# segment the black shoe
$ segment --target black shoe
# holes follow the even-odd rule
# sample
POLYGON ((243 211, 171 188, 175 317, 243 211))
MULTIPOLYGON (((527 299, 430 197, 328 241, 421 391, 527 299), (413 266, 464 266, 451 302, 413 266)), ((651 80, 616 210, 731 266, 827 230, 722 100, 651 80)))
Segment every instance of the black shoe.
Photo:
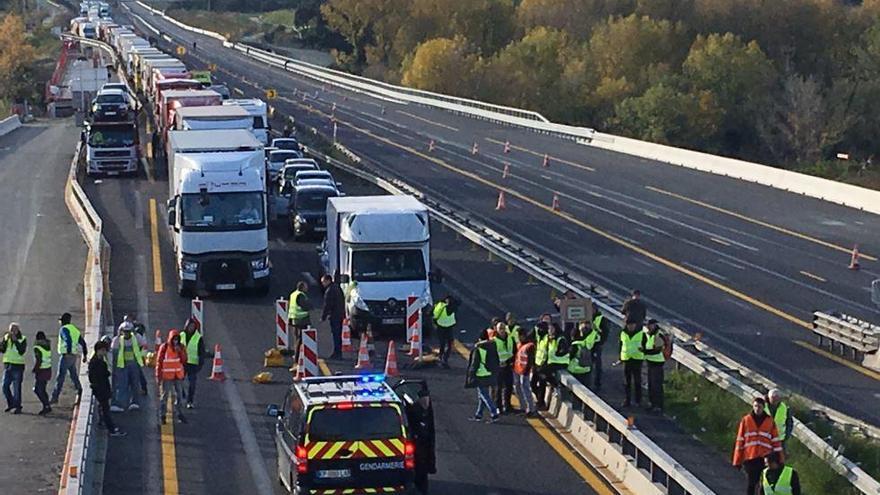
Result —
POLYGON ((57 404, 59 400, 58 397, 52 397, 50 401, 50 404, 57 404))
POLYGON ((44 406, 38 413, 38 415, 42 416, 47 414, 51 412, 52 411, 51 407, 47 406, 44 406))
POLYGON ((180 423, 187 424, 188 422, 185 416, 181 414, 177 416, 180 423))
POLYGON ((16 407, 12 412, 12 414, 16 415, 21 414, 22 410, 22 408, 20 407, 16 407))
POLYGON ((117 428, 110 432, 110 436, 113 437, 125 437, 128 433, 124 432, 118 428, 117 428))
POLYGON ((16 409, 12 406, 10 406, 6 408, 4 412, 8 412, 7 413, 13 410, 14 409, 16 409))
POLYGON ((533 411, 526 414, 526 417, 529 418, 540 418, 541 416, 537 411, 533 411))

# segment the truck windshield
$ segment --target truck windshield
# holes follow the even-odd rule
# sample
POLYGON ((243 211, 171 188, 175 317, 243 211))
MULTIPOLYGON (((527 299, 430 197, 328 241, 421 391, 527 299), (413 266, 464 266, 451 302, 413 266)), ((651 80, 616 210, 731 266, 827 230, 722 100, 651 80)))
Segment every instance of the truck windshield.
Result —
POLYGON ((390 407, 355 407, 348 409, 327 408, 315 410, 308 427, 309 442, 322 441, 355 441, 398 438, 402 436, 402 422, 401 417, 397 411, 390 407))
POLYGON ((93 147, 107 148, 114 147, 129 147, 133 145, 135 140, 135 131, 133 126, 119 125, 121 126, 93 126, 88 135, 88 144, 93 147))
POLYGON ((237 230, 258 229, 265 225, 263 207, 262 192, 236 192, 232 193, 185 194, 181 195, 181 203, 183 226, 184 230, 222 231, 227 230, 237 230))
POLYGON ((329 197, 334 197, 337 195, 330 191, 318 191, 314 192, 298 191, 295 198, 295 209, 298 211, 325 211, 329 197))
POLYGON ((352 256, 352 265, 353 279, 360 282, 399 281, 404 280, 426 280, 425 266, 422 251, 415 249, 395 249, 393 250, 373 250, 353 251, 352 256))

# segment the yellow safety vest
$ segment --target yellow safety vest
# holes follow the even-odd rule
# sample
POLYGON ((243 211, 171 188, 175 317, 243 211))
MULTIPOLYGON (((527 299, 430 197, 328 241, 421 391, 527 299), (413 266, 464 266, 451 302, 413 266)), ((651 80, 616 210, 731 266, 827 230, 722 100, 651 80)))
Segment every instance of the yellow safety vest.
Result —
POLYGON ((437 323, 437 325, 444 328, 448 328, 454 326, 456 323, 456 319, 454 313, 450 315, 447 311, 448 304, 444 301, 440 301, 434 306, 433 313, 433 318, 437 323))
POLYGON ((568 354, 558 355, 557 353, 559 338, 557 338, 550 341, 548 345, 548 364, 557 364, 568 365, 570 360, 568 354))
POLYGON ((548 345, 549 337, 547 334, 542 337, 538 337, 536 348, 535 359, 535 365, 540 366, 546 364, 547 360, 548 345))
POLYGON ((67 329, 71 340, 71 349, 65 349, 66 343, 62 336, 59 335, 57 346, 57 351, 60 355, 69 354, 79 354, 79 343, 81 336, 81 332, 74 324, 67 324, 61 327, 63 329, 67 329))
POLYGON ((605 315, 599 314, 592 320, 592 328, 597 332, 601 333, 601 324, 603 320, 604 316, 605 315))
POLYGON ((25 358, 23 354, 19 353, 15 345, 16 342, 26 344, 26 337, 22 336, 17 340, 15 342, 11 336, 6 337, 6 350, 3 354, 3 358, 2 362, 5 364, 18 364, 25 365, 25 358))
POLYGON ((625 330, 621 330, 620 334, 621 344, 620 361, 637 360, 644 360, 645 356, 639 349, 640 348, 643 334, 643 330, 640 330, 631 337, 625 330))
POLYGON ((762 473, 762 485, 764 495, 790 495, 792 491, 791 481, 792 482, 793 469, 788 466, 784 466, 776 483, 775 486, 771 486, 767 478, 767 472, 769 468, 765 468, 762 473))
POLYGON ((476 372, 476 377, 486 377, 491 376, 491 372, 486 368, 487 354, 487 350, 477 347, 476 349, 478 353, 477 356, 479 360, 476 372))
MULTIPOLYGON (((132 350, 135 360, 139 366, 143 367, 143 356, 136 336, 132 335, 130 339, 132 343, 132 350)), ((120 344, 117 354, 116 367, 119 368, 124 368, 125 366, 124 351, 126 339, 121 336, 119 340, 120 344)))
POLYGON ((581 347, 585 347, 591 349, 595 339, 591 342, 589 341, 590 337, 588 337, 578 341, 573 341, 572 346, 574 351, 567 368, 570 373, 575 374, 583 374, 591 371, 591 367, 587 366, 587 367, 580 366, 578 358, 581 347))
MULTIPOLYGON (((649 362, 659 363, 663 363, 666 361, 661 348, 661 351, 655 354, 644 354, 644 359, 649 362)), ((645 348, 647 350, 652 350, 655 345, 655 339, 660 333, 653 335, 645 334, 645 339, 646 343, 645 348)))
MULTIPOLYGON (((788 407, 784 402, 780 402, 773 417, 778 431, 778 437, 779 441, 783 441, 786 437, 785 428, 788 417, 788 407)), ((770 411, 769 404, 765 404, 765 410, 766 414, 770 415, 770 411)))
POLYGON ((181 343, 185 346, 187 355, 187 364, 194 365, 198 365, 201 357, 198 353, 198 345, 202 337, 200 332, 196 331, 193 335, 192 338, 187 341, 187 336, 186 332, 180 333, 181 343))
POLYGON ((496 346, 500 364, 505 365, 513 356, 515 342, 514 341, 513 337, 509 332, 507 338, 503 340, 496 333, 494 340, 496 346))
POLYGON ((296 302, 299 295, 305 295, 302 291, 296 290, 291 293, 289 297, 288 308, 288 319, 293 321, 302 320, 309 316, 309 312, 299 307, 296 302))
POLYGON ((37 349, 40 355, 40 359, 38 369, 49 369, 52 367, 51 350, 35 344, 35 349, 37 349))

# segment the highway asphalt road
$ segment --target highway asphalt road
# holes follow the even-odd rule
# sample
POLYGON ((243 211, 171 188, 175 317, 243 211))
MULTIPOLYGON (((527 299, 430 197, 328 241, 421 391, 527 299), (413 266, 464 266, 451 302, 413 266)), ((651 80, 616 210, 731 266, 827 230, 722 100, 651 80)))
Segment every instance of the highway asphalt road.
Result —
MULTIPOLYGON (((59 403, 48 416, 36 416, 41 406, 33 391, 34 379, 30 371, 34 361, 32 347, 36 332, 42 330, 47 334, 54 348, 58 334, 58 318, 62 312, 71 312, 74 323, 82 327, 83 315, 83 277, 87 248, 64 202, 64 188, 79 130, 70 119, 29 123, 0 139, 0 210, 4 215, 2 222, 4 232, 0 239, 0 309, 3 334, 10 322, 17 321, 28 340, 26 373, 22 389, 23 411, 21 415, 1 414, 0 425, 4 438, 0 443, 0 485, 4 493, 40 493, 56 490, 67 443, 74 393, 68 380, 59 403)), ((54 375, 49 388, 54 385, 54 375)))
POLYGON ((706 341, 752 368, 809 397, 876 425, 880 424, 880 375, 830 358, 812 346, 811 312, 816 309, 833 309, 876 321, 879 315, 870 302, 869 283, 880 276, 875 256, 880 252, 880 216, 752 184, 583 146, 569 141, 410 105, 401 105, 328 88, 256 62, 210 38, 184 31, 132 3, 126 3, 139 16, 188 47, 197 39, 198 50, 186 56, 188 62, 203 66, 212 63, 240 89, 276 89, 280 97, 272 103, 281 113, 294 115, 298 122, 330 133, 330 114, 335 103, 339 141, 371 164, 402 178, 427 193, 463 210, 537 251, 620 294, 639 287, 651 307, 650 312, 693 332, 702 332, 706 341), (848 271, 849 251, 856 242, 865 254, 862 271, 848 271), (507 210, 494 210, 499 188, 507 190, 507 210), (550 207, 554 193, 559 195, 562 212, 554 212, 550 207), (513 177, 502 180, 503 163, 508 163, 513 177), (504 155, 502 144, 509 139, 514 149, 504 155), (431 154, 426 150, 432 138, 438 147, 431 154), (544 153, 550 154, 549 167, 542 167, 544 153), (470 154, 473 143, 479 144, 479 154, 470 154))

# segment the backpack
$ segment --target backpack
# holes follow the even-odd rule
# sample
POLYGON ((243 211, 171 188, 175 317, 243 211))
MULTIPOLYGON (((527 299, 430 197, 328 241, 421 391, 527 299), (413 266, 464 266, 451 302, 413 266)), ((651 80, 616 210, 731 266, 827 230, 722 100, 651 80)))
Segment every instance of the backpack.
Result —
POLYGON ((673 352, 673 339, 669 336, 663 333, 659 334, 663 340, 663 348, 662 353, 665 360, 671 359, 673 352))
POLYGON ((592 367, 592 354, 591 350, 584 345, 577 345, 578 351, 575 357, 579 366, 583 368, 588 368, 592 367))

